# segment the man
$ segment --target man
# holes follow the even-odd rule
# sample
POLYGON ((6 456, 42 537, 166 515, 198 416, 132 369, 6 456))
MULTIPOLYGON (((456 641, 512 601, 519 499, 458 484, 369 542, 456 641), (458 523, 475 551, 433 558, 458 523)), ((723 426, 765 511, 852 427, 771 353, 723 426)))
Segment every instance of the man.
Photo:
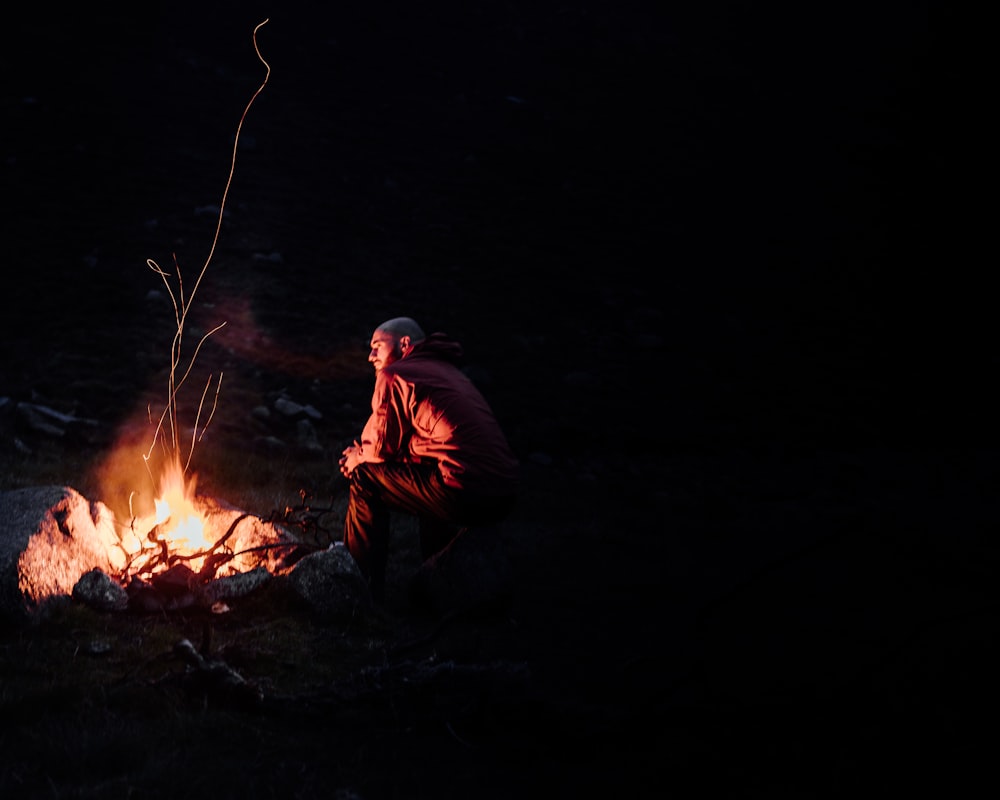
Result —
POLYGON ((518 463, 487 401, 458 365, 463 354, 462 346, 442 332, 426 335, 412 318, 400 317, 381 323, 372 335, 368 359, 376 369, 371 413, 360 438, 342 452, 339 469, 350 480, 350 496, 345 518, 344 542, 369 583, 374 601, 382 604, 388 548, 390 512, 405 512, 419 518, 421 555, 425 560, 447 546, 463 527, 494 524, 511 512, 518 492, 518 463))

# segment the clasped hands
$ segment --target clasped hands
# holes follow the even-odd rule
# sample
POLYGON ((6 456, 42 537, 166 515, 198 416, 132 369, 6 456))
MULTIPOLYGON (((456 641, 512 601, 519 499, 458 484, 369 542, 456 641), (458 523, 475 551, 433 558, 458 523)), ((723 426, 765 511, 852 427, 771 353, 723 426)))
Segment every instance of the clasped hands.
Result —
POLYGON ((349 446, 343 450, 342 456, 339 460, 340 471, 346 478, 350 476, 357 464, 361 462, 362 445, 355 439, 353 445, 349 446))

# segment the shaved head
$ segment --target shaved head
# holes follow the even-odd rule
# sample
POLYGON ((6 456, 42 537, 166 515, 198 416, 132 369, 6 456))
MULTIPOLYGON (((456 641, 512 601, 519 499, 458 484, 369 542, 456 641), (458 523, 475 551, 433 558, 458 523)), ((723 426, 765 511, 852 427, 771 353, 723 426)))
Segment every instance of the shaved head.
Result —
POLYGON ((408 354, 414 347, 425 339, 425 334, 418 324, 412 319, 408 317, 398 317, 383 322, 377 327, 372 335, 370 343, 371 347, 368 360, 378 372, 408 354))
POLYGON ((416 321, 408 317, 398 317, 386 321, 382 323, 376 328, 376 332, 383 332, 392 334, 397 338, 404 336, 409 336, 414 342, 425 339, 425 335, 423 331, 416 321))

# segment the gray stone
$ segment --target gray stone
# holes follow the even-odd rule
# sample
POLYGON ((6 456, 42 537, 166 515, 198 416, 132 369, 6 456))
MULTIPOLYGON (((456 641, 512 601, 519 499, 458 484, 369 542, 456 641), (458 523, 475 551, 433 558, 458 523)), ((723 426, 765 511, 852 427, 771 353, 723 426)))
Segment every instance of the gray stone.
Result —
POLYGON ((317 616, 334 618, 351 616, 359 609, 370 609, 373 604, 367 583, 346 547, 336 544, 327 549, 310 554, 302 558, 288 575, 288 582, 296 597, 317 616))
POLYGON ((278 397, 274 403, 274 409, 288 417, 298 418, 305 416, 317 420, 322 418, 322 414, 311 405, 303 405, 290 400, 285 397, 278 397))
POLYGON ((0 493, 0 614, 12 618, 27 618, 54 597, 70 595, 82 575, 95 567, 110 575, 115 571, 109 559, 109 545, 117 541, 111 511, 101 503, 91 504, 70 486, 42 486, 19 489, 0 493))
POLYGON ((206 589, 207 596, 213 601, 218 601, 242 597, 256 590, 271 580, 273 574, 266 568, 261 566, 247 572, 216 579, 210 583, 206 589))
POLYGON ((105 611, 124 611, 128 606, 129 598, 125 589, 116 581, 100 569, 95 568, 85 573, 74 586, 72 592, 72 598, 98 610, 105 611))

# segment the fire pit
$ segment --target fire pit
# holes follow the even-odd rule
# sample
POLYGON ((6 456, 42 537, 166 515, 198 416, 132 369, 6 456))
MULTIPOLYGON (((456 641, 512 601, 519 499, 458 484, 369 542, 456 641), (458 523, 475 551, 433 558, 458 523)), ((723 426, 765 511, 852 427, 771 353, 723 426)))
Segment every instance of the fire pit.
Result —
POLYGON ((197 607, 219 613, 227 611, 226 601, 249 593, 276 577, 283 579, 310 608, 325 613, 349 612, 371 602, 364 580, 345 548, 306 538, 294 526, 261 518, 214 499, 184 493, 181 513, 158 504, 158 514, 121 524, 103 502, 91 502, 71 487, 43 486, 0 493, 0 608, 7 616, 31 617, 53 600, 70 597, 102 610, 148 612, 197 607))

